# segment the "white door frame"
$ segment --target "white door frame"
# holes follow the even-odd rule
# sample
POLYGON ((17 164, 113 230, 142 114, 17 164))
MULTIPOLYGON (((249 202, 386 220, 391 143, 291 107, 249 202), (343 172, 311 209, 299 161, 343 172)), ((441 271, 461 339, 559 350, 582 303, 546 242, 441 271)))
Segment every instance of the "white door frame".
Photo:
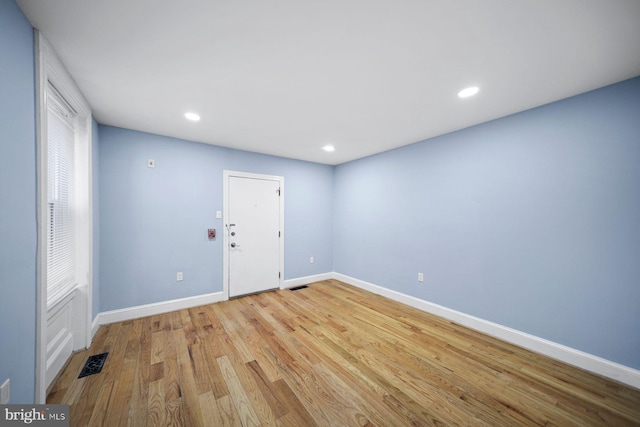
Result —
POLYGON ((229 285, 229 231, 228 227, 229 209, 229 181, 230 177, 235 177, 278 181, 280 186, 279 209, 279 225, 281 233, 279 249, 279 272, 280 270, 279 286, 280 290, 284 288, 284 238, 285 234, 284 225, 284 177, 280 176, 269 175, 227 170, 223 170, 223 210, 224 214, 223 221, 224 225, 223 232, 223 298, 228 301, 230 292, 229 285))
POLYGON ((73 351, 88 347, 91 343, 92 307, 93 245, 92 145, 92 114, 89 105, 51 46, 39 31, 35 30, 36 96, 37 156, 38 179, 37 184, 38 244, 37 257, 35 398, 35 404, 46 404, 46 394, 48 385, 47 370, 51 368, 47 362, 63 347, 69 348, 73 351), (47 271, 47 237, 48 215, 47 104, 46 97, 48 82, 51 82, 76 111, 80 119, 80 131, 88 144, 80 144, 78 156, 80 160, 78 168, 82 176, 78 188, 78 201, 86 210, 78 222, 79 230, 77 240, 78 249, 76 287, 60 301, 48 308, 46 283, 47 271), (48 322, 57 318, 60 306, 66 301, 75 301, 61 329, 74 334, 72 339, 58 335, 50 340, 48 328, 48 322), (51 345, 47 348, 50 341, 57 346, 51 345))

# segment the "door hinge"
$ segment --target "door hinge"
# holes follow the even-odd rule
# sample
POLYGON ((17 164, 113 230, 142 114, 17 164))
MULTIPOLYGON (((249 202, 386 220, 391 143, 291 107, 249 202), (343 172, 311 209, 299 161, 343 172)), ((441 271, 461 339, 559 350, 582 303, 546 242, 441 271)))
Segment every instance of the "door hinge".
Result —
POLYGON ((281 237, 281 233, 280 230, 278 233, 278 237, 281 237))
POLYGON ((280 196, 281 192, 280 188, 279 187, 276 191, 278 196, 280 196))
POLYGON ((281 278, 281 272, 279 272, 279 278, 281 278))

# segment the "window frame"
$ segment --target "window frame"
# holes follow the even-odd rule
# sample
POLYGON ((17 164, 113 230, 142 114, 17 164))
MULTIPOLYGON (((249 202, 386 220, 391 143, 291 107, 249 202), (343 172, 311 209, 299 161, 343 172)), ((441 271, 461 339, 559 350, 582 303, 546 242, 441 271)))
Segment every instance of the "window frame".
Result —
POLYGON ((79 124, 76 112, 50 82, 48 82, 46 111, 48 123, 53 116, 70 132, 71 140, 62 141, 64 147, 58 147, 54 156, 62 155, 68 162, 51 159, 51 139, 49 122, 47 125, 47 146, 48 150, 47 163, 48 167, 47 206, 48 213, 47 230, 47 269, 51 267, 51 254, 60 248, 61 244, 57 240, 61 237, 72 252, 67 256, 58 258, 56 267, 59 271, 55 287, 50 282, 52 274, 48 274, 47 285, 47 306, 49 310, 69 294, 78 284, 78 240, 77 236, 78 230, 77 212, 79 207, 76 201, 77 173, 77 154, 79 145, 87 141, 79 141, 79 124), (69 188, 60 183, 61 179, 51 169, 51 165, 55 165, 56 171, 67 165, 66 176, 72 183, 69 188), (71 225, 72 229, 66 236, 57 232, 58 225, 71 225), (67 157, 63 153, 69 149, 73 152, 67 157), (62 214, 59 223, 57 214, 62 214))
POLYGON ((35 403, 46 403, 47 322, 49 308, 66 300, 69 295, 74 294, 83 301, 81 310, 76 310, 78 328, 76 348, 88 347, 91 341, 91 331, 93 259, 92 164, 92 115, 91 108, 53 48, 40 31, 34 29, 36 86, 37 184, 37 215, 38 231, 37 272, 36 347, 35 403), (57 296, 55 300, 48 303, 47 292, 47 265, 49 206, 48 193, 48 138, 47 117, 48 111, 47 96, 50 83, 76 114, 77 133, 76 152, 76 181, 77 201, 79 214, 76 219, 77 231, 75 238, 76 252, 75 286, 68 292, 57 296))

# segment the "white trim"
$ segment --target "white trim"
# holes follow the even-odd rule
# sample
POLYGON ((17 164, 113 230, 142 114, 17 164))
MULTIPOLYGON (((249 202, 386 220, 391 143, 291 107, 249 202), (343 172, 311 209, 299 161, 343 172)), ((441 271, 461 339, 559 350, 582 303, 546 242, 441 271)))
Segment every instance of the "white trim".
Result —
POLYGON ((449 320, 461 325, 500 339, 507 342, 602 376, 624 383, 640 390, 640 371, 554 342, 479 318, 420 299, 342 274, 333 272, 333 278, 354 286, 449 320))
POLYGON ((99 315, 102 313, 98 313, 92 322, 91 333, 91 338, 95 337, 95 335, 97 332, 101 324, 100 325, 100 320, 101 316, 99 315))
MULTIPOLYGON (((281 289, 334 279, 435 315, 513 344, 577 367, 640 389, 640 371, 569 347, 451 309, 339 273, 331 272, 285 280, 282 285, 281 289)), ((96 333, 100 325, 179 310, 224 301, 228 299, 224 291, 209 294, 99 313, 93 321, 92 334, 96 333)))
POLYGON ((280 289, 286 289, 297 286, 305 285, 326 280, 333 279, 335 273, 331 272, 327 272, 329 273, 325 273, 308 276, 291 279, 285 280, 281 285, 280 289))
POLYGON ((46 62, 43 43, 39 33, 36 29, 34 32, 35 50, 36 98, 36 126, 38 146, 37 155, 37 184, 38 188, 37 201, 37 213, 38 217, 37 226, 38 245, 37 256, 37 281, 36 296, 37 300, 36 313, 36 347, 35 392, 34 403, 43 405, 46 401, 46 363, 47 357, 46 353, 47 313, 46 276, 46 258, 43 248, 47 247, 46 237, 47 223, 42 207, 47 205, 47 193, 41 190, 47 188, 46 174, 47 162, 46 146, 42 146, 41 141, 46 140, 46 112, 40 106, 45 106, 46 68, 46 62))
POLYGON ((46 291, 47 263, 46 257, 47 239, 47 179, 47 98, 48 82, 51 82, 78 114, 78 120, 83 138, 87 138, 88 146, 83 147, 79 157, 83 157, 81 168, 86 177, 80 179, 81 186, 79 190, 82 205, 86 204, 86 218, 80 220, 79 240, 78 281, 77 289, 81 291, 78 297, 82 302, 73 315, 78 317, 74 322, 80 330, 76 344, 78 348, 89 346, 91 337, 89 327, 91 321, 90 314, 92 310, 92 242, 93 236, 92 189, 91 122, 92 118, 90 107, 54 50, 41 33, 34 29, 36 86, 36 105, 38 193, 37 199, 38 219, 37 285, 35 393, 34 399, 35 403, 46 403, 47 320, 47 295, 46 291))
POLYGON ((93 323, 97 331, 97 326, 111 323, 130 320, 138 318, 161 314, 184 309, 220 302, 226 300, 222 291, 213 293, 190 297, 143 305, 108 311, 99 313, 93 323))
POLYGON ((46 370, 47 374, 46 381, 47 387, 49 387, 65 365, 66 365, 67 359, 64 355, 73 352, 73 334, 66 330, 65 329, 66 334, 64 333, 60 335, 59 340, 62 342, 55 342, 56 346, 46 362, 46 370))
POLYGON ((281 230, 280 243, 279 266, 280 275, 279 284, 279 288, 283 289, 285 272, 284 267, 284 240, 285 236, 284 217, 284 199, 285 192, 283 176, 268 175, 237 171, 227 170, 223 170, 223 221, 224 225, 223 234, 223 293, 226 297, 225 300, 229 300, 229 230, 225 221, 229 218, 229 194, 228 190, 230 177, 236 177, 256 179, 278 181, 280 185, 279 210, 280 232, 281 230))

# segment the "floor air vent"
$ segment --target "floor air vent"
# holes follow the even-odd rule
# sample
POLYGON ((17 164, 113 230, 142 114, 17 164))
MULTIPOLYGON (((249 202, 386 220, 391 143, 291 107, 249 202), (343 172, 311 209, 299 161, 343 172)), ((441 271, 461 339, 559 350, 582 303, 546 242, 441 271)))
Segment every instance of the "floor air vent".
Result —
POLYGON ((306 285, 301 285, 303 286, 299 286, 290 288, 291 291, 296 291, 302 289, 308 288, 308 286, 306 285))
POLYGON ((86 362, 85 365, 78 378, 82 378, 91 375, 95 374, 100 373, 102 369, 109 352, 91 356, 90 356, 86 362))

